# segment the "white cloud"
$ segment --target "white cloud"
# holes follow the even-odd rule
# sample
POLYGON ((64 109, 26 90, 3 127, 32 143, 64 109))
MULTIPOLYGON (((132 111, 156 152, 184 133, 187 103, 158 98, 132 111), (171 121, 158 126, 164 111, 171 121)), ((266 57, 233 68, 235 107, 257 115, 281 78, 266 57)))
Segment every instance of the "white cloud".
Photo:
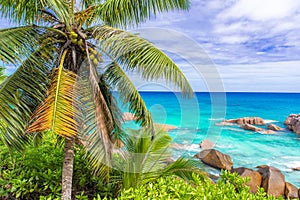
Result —
POLYGON ((229 36, 224 36, 220 38, 219 42, 229 44, 236 44, 236 43, 238 44, 246 42, 250 39, 248 36, 244 35, 227 35, 229 36))
POLYGON ((263 21, 283 19, 284 18, 289 17, 298 11, 300 6, 300 1, 294 0, 241 0, 236 2, 233 6, 226 10, 221 13, 219 17, 224 19, 228 19, 233 18, 233 19, 245 17, 251 20, 258 21, 263 21))
POLYGON ((192 0, 192 5, 189 12, 176 12, 159 15, 158 19, 145 24, 141 27, 162 27, 172 29, 181 32, 194 39, 205 49, 211 58, 218 64, 243 63, 252 63, 274 61, 297 60, 300 54, 300 22, 300 12, 298 12, 300 5, 300 1, 290 0, 231 0, 226 1, 220 0, 202 1, 196 0, 192 0))

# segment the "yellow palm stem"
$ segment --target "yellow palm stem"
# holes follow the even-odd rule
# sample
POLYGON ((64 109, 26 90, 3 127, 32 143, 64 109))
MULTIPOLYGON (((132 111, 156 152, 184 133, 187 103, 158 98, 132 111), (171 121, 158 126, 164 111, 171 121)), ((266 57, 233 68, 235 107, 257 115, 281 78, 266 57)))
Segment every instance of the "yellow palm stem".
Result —
POLYGON ((62 72, 63 66, 64 61, 66 56, 67 50, 64 50, 64 51, 61 58, 59 67, 58 72, 58 80, 56 88, 56 92, 55 99, 54 104, 55 102, 53 115, 52 122, 52 126, 51 128, 53 132, 55 125, 55 121, 56 115, 55 115, 57 107, 58 98, 59 88, 61 84, 60 84, 62 72))

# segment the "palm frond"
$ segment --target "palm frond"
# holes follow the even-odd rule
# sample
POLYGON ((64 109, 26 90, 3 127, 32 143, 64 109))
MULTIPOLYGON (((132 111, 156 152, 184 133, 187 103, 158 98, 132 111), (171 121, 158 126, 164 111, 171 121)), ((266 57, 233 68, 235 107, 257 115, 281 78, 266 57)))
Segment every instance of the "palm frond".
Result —
POLYGON ((141 72, 142 77, 148 80, 156 80, 161 78, 167 81, 167 82, 171 82, 181 89, 184 95, 193 96, 193 91, 188 81, 180 69, 167 55, 157 48, 151 43, 137 35, 126 32, 121 30, 106 26, 101 26, 94 29, 93 37, 97 40, 101 49, 111 57, 119 64, 124 67, 128 70, 138 70, 138 72, 141 72))
POLYGON ((84 9, 86 9, 93 6, 98 5, 103 3, 103 0, 81 0, 80 3, 80 7, 84 9))
POLYGON ((44 33, 44 30, 33 26, 25 26, 23 27, 18 27, 14 28, 2 29, 0 31, 0 60, 7 62, 13 63, 20 62, 25 58, 27 58, 38 46, 37 38, 42 34, 44 33))
MULTIPOLYGON (((106 179, 107 179, 109 175, 110 165, 110 152, 107 156, 107 149, 104 144, 106 137, 103 141, 103 133, 97 123, 97 119, 96 110, 95 104, 91 94, 89 92, 84 92, 85 96, 82 96, 81 102, 83 103, 82 112, 83 119, 81 133, 81 137, 84 145, 87 152, 87 156, 90 165, 93 169, 95 174, 106 179)), ((112 144, 109 145, 112 146, 112 144)))
POLYGON ((59 19, 64 22, 67 22, 70 17, 69 12, 68 5, 66 1, 56 0, 42 0, 38 1, 34 0, 22 0, 16 1, 6 0, 2 0, 0 3, 0 8, 1 14, 3 18, 6 18, 15 23, 21 24, 22 23, 27 23, 29 24, 38 23, 39 19, 37 17, 39 14, 41 10, 52 10, 59 19))
POLYGON ((78 24, 79 30, 84 24, 89 25, 90 25, 92 21, 93 17, 95 13, 95 7, 93 6, 91 6, 86 9, 80 12, 75 13, 75 17, 78 24))
POLYGON ((61 22, 65 23, 68 28, 71 24, 72 24, 74 8, 71 8, 70 10, 70 5, 66 2, 68 1, 54 0, 42 0, 44 8, 41 10, 45 10, 49 9, 53 11, 59 20, 61 22))
POLYGON ((0 66, 0 84, 5 80, 7 76, 5 74, 5 67, 0 66))
POLYGON ((185 157, 181 157, 171 164, 167 165, 168 161, 172 154, 171 150, 169 147, 171 143, 171 137, 166 132, 160 131, 156 133, 156 137, 152 139, 149 133, 146 129, 139 130, 127 130, 127 138, 124 142, 124 146, 121 150, 121 156, 116 158, 115 167, 123 172, 123 188, 136 187, 154 180, 163 176, 171 176, 175 175, 188 180, 193 180, 194 178, 193 174, 196 173, 201 175, 206 174, 200 170, 200 162, 191 158, 185 157))
POLYGON ((117 89, 120 94, 120 98, 122 99, 124 104, 129 104, 129 110, 134 113, 136 117, 136 121, 141 124, 141 126, 150 128, 151 129, 153 128, 153 124, 152 120, 151 115, 146 106, 145 103, 134 85, 126 74, 122 69, 117 63, 110 63, 112 64, 108 65, 106 70, 104 73, 105 78, 109 84, 117 89))
POLYGON ((142 130, 134 131, 132 130, 128 132, 127 138, 124 142, 124 147, 120 150, 124 150, 123 155, 124 159, 123 162, 117 162, 117 169, 118 167, 124 172, 123 177, 123 187, 126 188, 131 187, 135 187, 148 181, 152 180, 154 175, 154 178, 159 176, 166 163, 167 160, 171 154, 168 148, 171 142, 171 137, 167 133, 162 131, 157 133, 155 138, 153 140, 148 130, 144 129, 142 130))
POLYGON ((49 54, 48 47, 42 47, 31 54, 12 75, 7 78, 0 88, 0 137, 7 146, 16 148, 22 150, 27 141, 24 131, 27 126, 33 111, 38 104, 44 99, 47 89, 48 78, 47 74, 52 65, 52 58, 50 55, 45 59, 42 55, 46 53, 49 54))
POLYGON ((104 98, 107 105, 110 110, 112 117, 113 126, 112 127, 113 129, 111 133, 111 137, 113 142, 117 147, 118 145, 118 143, 121 139, 123 131, 122 128, 122 121, 123 123, 122 117, 122 113, 117 102, 117 101, 112 92, 112 85, 109 84, 105 78, 106 77, 102 74, 99 79, 99 86, 104 98))
POLYGON ((59 135, 67 137, 72 137, 76 135, 78 131, 79 125, 76 119, 80 119, 77 106, 80 106, 78 100, 76 99, 77 95, 76 91, 79 91, 75 88, 77 75, 72 72, 63 69, 63 63, 64 57, 63 55, 61 64, 58 69, 54 69, 54 74, 50 86, 49 90, 49 94, 45 100, 35 111, 32 117, 32 122, 26 131, 32 133, 50 130, 59 135))
POLYGON ((135 26, 144 21, 164 11, 172 11, 176 9, 182 9, 187 10, 189 7, 189 0, 140 0, 136 1, 128 0, 122 0, 121 2, 118 0, 108 0, 102 4, 97 7, 97 15, 99 16, 100 20, 112 26, 118 27, 122 27, 127 28, 125 27, 135 26))
POLYGON ((82 110, 83 116, 85 119, 82 126, 83 127, 82 136, 88 153, 88 157, 91 165, 97 174, 106 177, 108 176, 108 170, 111 165, 111 156, 113 145, 111 135, 114 129, 114 120, 113 115, 109 107, 110 103, 104 95, 108 92, 100 88, 99 83, 99 79, 95 68, 88 60, 81 68, 82 71, 81 76, 81 81, 80 85, 81 91, 81 100, 83 105, 82 110))
POLYGON ((199 161, 192 158, 186 157, 183 156, 183 157, 178 158, 177 160, 165 168, 164 167, 162 175, 175 175, 187 180, 192 180, 193 178, 193 174, 195 173, 202 174, 203 176, 204 172, 200 170, 201 166, 199 161))

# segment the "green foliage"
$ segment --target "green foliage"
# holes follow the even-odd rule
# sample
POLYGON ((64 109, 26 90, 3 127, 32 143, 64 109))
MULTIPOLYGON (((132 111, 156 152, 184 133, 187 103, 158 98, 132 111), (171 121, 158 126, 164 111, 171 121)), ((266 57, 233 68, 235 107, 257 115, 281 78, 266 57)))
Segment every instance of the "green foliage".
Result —
POLYGON ((169 146, 172 140, 170 136, 164 131, 158 131, 153 139, 151 134, 148 130, 143 129, 139 130, 128 130, 126 139, 124 141, 124 147, 119 150, 120 154, 115 156, 114 163, 114 167, 120 171, 120 175, 123 188, 127 189, 131 188, 135 188, 146 183, 154 180, 162 176, 176 175, 188 179, 190 179, 193 172, 197 172, 199 162, 193 160, 188 158, 181 158, 169 165, 167 161, 171 156, 171 152, 169 146))
MULTIPOLYGON (((15 198, 26 199, 34 199, 47 200, 60 199, 61 191, 61 179, 63 156, 63 150, 54 137, 48 137, 37 147, 29 147, 23 152, 11 151, 4 145, 0 141, 0 197, 7 199, 15 198)), ((93 198, 95 194, 100 193, 102 197, 116 197, 117 193, 116 193, 118 185, 110 183, 110 184, 103 183, 100 179, 92 175, 92 171, 88 167, 88 163, 85 157, 85 150, 81 147, 76 147, 76 155, 74 159, 73 193, 76 199, 89 199, 93 198)))
MULTIPOLYGON (((75 151, 74 166, 73 191, 74 199, 82 200, 91 199, 97 200, 106 199, 192 199, 222 200, 224 199, 249 200, 276 200, 271 196, 267 196, 262 187, 256 195, 249 193, 249 188, 244 184, 249 180, 239 177, 236 173, 232 174, 227 171, 222 171, 220 180, 214 185, 208 178, 202 174, 191 174, 188 181, 175 176, 161 176, 179 173, 177 168, 189 167, 179 160, 175 165, 180 165, 176 168, 170 164, 167 168, 161 169, 160 173, 154 172, 146 174, 140 173, 134 177, 141 181, 140 184, 135 184, 135 187, 128 187, 120 192, 121 185, 116 181, 107 183, 92 175, 92 171, 88 167, 88 162, 85 158, 86 154, 82 147, 76 146, 75 151)), ((0 196, 4 199, 30 199, 51 200, 60 199, 61 191, 61 164, 63 161, 63 151, 62 146, 56 138, 47 136, 38 147, 32 147, 28 148, 22 153, 10 150, 0 142, 0 196)), ((124 174, 119 171, 113 171, 111 177, 121 178, 124 174)), ((143 146, 139 145, 140 150, 135 149, 135 152, 141 151, 148 152, 143 146)), ((161 150, 160 145, 156 144, 151 148, 161 150)), ((146 140, 144 137, 139 143, 146 140)), ((165 137, 163 134, 157 138, 165 137)))
POLYGON ((40 147, 36 148, 32 147, 21 153, 14 151, 10 151, 1 143, 0 150, 1 148, 0 159, 1 164, 0 171, 0 196, 12 197, 26 199, 37 199, 41 196, 47 196, 53 198, 59 198, 59 194, 61 190, 61 176, 62 150, 61 148, 55 148, 55 141, 43 143, 40 147))
POLYGON ((0 67, 0 84, 4 81, 7 76, 5 74, 5 68, 1 66, 0 67))
POLYGON ((9 0, 3 0, 0 2, 1 12, 1 16, 8 19, 13 22, 18 23, 37 23, 41 20, 37 16, 41 11, 43 9, 49 7, 47 8, 52 8, 52 9, 56 16, 62 20, 65 20, 69 18, 69 15, 67 11, 68 10, 67 5, 65 1, 53 0, 42 0, 38 1, 34 0, 27 0, 15 1, 13 2, 9 0))
POLYGON ((161 12, 179 9, 187 10, 189 6, 189 0, 141 0, 137 1, 127 0, 122 0, 121 4, 119 0, 107 0, 96 9, 97 16, 100 20, 105 22, 110 25, 115 26, 125 27, 138 25, 139 23, 144 21, 152 16, 152 17, 161 12))
POLYGON ((249 187, 244 185, 248 180, 242 178, 236 174, 231 174, 227 171, 223 171, 221 175, 221 179, 216 183, 212 183, 212 181, 202 176, 195 174, 193 176, 193 182, 188 182, 184 180, 177 177, 164 177, 160 178, 155 181, 141 186, 136 189, 131 188, 121 192, 119 199, 137 199, 135 200, 144 199, 174 199, 187 200, 191 199, 200 200, 206 199, 207 200, 275 200, 276 198, 272 196, 267 196, 262 187, 257 194, 249 193, 249 187))

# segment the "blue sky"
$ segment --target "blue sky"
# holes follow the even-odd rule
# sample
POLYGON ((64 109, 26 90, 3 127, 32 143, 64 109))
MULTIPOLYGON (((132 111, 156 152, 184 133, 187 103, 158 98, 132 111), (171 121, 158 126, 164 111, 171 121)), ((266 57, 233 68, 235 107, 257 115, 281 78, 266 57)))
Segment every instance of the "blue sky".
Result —
MULTIPOLYGON (((159 15, 155 20, 146 23, 141 27, 158 27, 173 30, 183 34, 195 41, 212 60, 212 63, 219 73, 226 91, 237 91, 300 92, 300 1, 294 0, 191 0, 191 9, 187 12, 176 12, 159 15)), ((194 90, 207 90, 202 83, 195 81, 194 72, 187 73, 186 75, 192 83, 194 90)), ((155 39, 155 37, 160 38, 160 34, 158 30, 155 36, 145 36, 155 43, 164 43, 159 39, 155 39)), ((172 41, 180 42, 177 37, 171 34, 165 39, 164 44, 172 41)), ((180 67, 185 71, 191 66, 178 60, 177 60, 180 67)), ((185 49, 191 52, 190 44, 187 44, 185 49)))
MULTIPOLYGON (((189 11, 183 12, 164 13, 145 23, 137 30, 141 35, 154 43, 161 48, 175 60, 187 77, 195 91, 227 91, 292 92, 300 92, 300 0, 191 0, 191 7, 189 11)), ((165 89, 170 87, 158 83, 146 84, 134 74, 132 74, 136 84, 141 90, 158 89, 165 89)), ((0 20, 1 29, 8 26, 7 22, 0 20)))

